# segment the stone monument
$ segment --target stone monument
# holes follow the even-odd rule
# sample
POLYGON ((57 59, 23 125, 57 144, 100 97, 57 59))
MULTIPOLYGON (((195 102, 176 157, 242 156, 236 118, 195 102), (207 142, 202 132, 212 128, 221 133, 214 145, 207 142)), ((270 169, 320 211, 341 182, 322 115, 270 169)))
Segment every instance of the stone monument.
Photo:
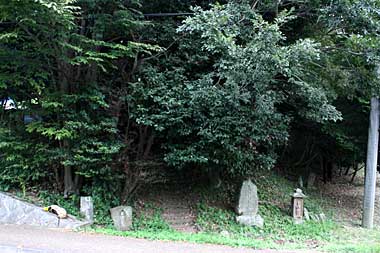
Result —
POLYGON ((93 202, 92 197, 88 196, 81 196, 80 199, 80 212, 85 218, 85 219, 91 223, 93 223, 94 217, 94 213, 93 202))
POLYGON ((239 216, 236 217, 237 222, 244 225, 253 226, 263 227, 264 221, 262 217, 258 213, 258 201, 257 188, 255 184, 253 184, 251 180, 244 181, 240 192, 238 205, 236 209, 239 216))
POLYGON ((132 225, 132 207, 128 206, 120 206, 110 209, 112 219, 114 223, 114 225, 117 230, 124 231, 130 230, 130 229, 132 225))

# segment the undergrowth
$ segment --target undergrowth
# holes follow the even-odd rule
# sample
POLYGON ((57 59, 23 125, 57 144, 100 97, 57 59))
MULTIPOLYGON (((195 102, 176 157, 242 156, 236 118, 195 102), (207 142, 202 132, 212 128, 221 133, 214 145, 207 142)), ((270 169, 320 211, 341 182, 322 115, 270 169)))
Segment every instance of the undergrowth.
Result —
POLYGON ((162 219, 162 210, 151 203, 145 203, 144 208, 139 210, 134 216, 133 219, 133 223, 132 230, 135 231, 143 231, 150 232, 165 231, 174 232, 174 230, 170 228, 169 224, 162 219))
POLYGON ((58 205, 66 209, 67 212, 71 215, 75 216, 80 217, 79 206, 80 197, 76 195, 72 195, 68 198, 63 198, 62 194, 60 194, 48 191, 40 191, 38 195, 39 199, 40 199, 43 206, 47 206, 53 204, 58 205))
MULTIPOLYGON (((232 185, 241 185, 236 183, 226 184, 221 188, 201 187, 196 189, 200 195, 200 202, 196 206, 197 215, 196 225, 200 232, 193 234, 174 231, 162 217, 162 209, 149 202, 144 202, 143 206, 133 205, 133 225, 131 230, 126 232, 116 231, 113 227, 109 212, 109 208, 117 205, 101 198, 102 194, 94 192, 94 201, 96 213, 95 219, 96 223, 90 230, 101 233, 122 236, 127 236, 150 239, 220 244, 235 246, 242 246, 260 249, 264 248, 283 249, 318 248, 332 252, 380 252, 379 246, 375 243, 378 239, 379 233, 374 232, 373 238, 354 229, 344 230, 341 225, 335 223, 328 219, 324 222, 305 221, 303 224, 295 225, 290 215, 290 203, 291 195, 296 185, 282 177, 269 172, 264 172, 253 179, 258 188, 259 200, 259 213, 264 219, 264 228, 244 226, 236 223, 236 215, 234 211, 234 196, 237 196, 239 188, 232 185), (355 242, 356 237, 365 239, 355 242)), ((63 199, 62 195, 48 191, 39 191, 37 197, 40 205, 58 204, 63 207, 72 215, 79 216, 79 197, 73 196, 67 199, 63 199)), ((305 206, 310 212, 319 213, 324 212, 329 218, 328 200, 324 199, 312 190, 304 189, 307 196, 305 200, 305 206)), ((23 194, 23 199, 28 199, 28 195, 23 194)))
MULTIPOLYGON (((197 214, 196 225, 200 231, 195 234, 180 233, 172 229, 162 218, 162 210, 151 203, 145 203, 144 207, 138 210, 134 218, 132 231, 123 232, 116 231, 110 227, 95 228, 95 231, 103 233, 124 236, 131 236, 141 238, 167 240, 175 240, 205 243, 211 243, 258 248, 307 248, 319 246, 328 242, 337 226, 334 222, 327 220, 321 223, 312 221, 308 221, 296 226, 290 216, 290 204, 291 194, 294 189, 294 185, 281 177, 269 172, 264 172, 254 180, 259 190, 259 213, 265 220, 263 228, 244 226, 236 223, 236 215, 233 209, 233 199, 239 189, 227 184, 221 188, 215 189, 208 187, 196 188, 201 196, 201 202, 196 205, 197 214)), ((314 196, 307 199, 305 206, 312 212, 319 213, 324 209, 320 206, 323 200, 316 200, 314 196)))
MULTIPOLYGON (((305 221, 303 224, 295 225, 290 215, 290 209, 291 195, 294 190, 295 185, 287 180, 271 172, 263 171, 253 179, 258 188, 259 202, 259 213, 264 219, 264 228, 243 226, 236 223, 236 215, 233 209, 234 204, 229 208, 220 208, 224 200, 228 197, 226 191, 222 189, 207 190, 202 192, 202 202, 198 204, 197 223, 202 230, 208 232, 215 232, 227 234, 232 237, 263 239, 269 240, 279 244, 293 243, 297 241, 311 241, 327 241, 331 236, 333 230, 338 226, 330 220, 323 222, 305 221)), ((311 213, 321 213, 323 209, 322 205, 323 201, 313 196, 305 199, 305 205, 311 213)), ((236 189, 234 195, 238 195, 238 189, 236 189)), ((228 201, 233 202, 233 200, 228 201)))
POLYGON ((336 226, 332 221, 326 221, 322 223, 310 221, 305 221, 303 224, 295 225, 290 217, 284 216, 284 214, 278 207, 266 205, 260 207, 260 212, 263 216, 265 223, 263 228, 244 226, 237 224, 235 220, 236 214, 232 211, 211 207, 200 203, 198 210, 197 224, 207 232, 218 232, 227 231, 232 236, 238 236, 250 238, 262 238, 271 239, 280 243, 290 242, 298 240, 322 240, 329 237, 332 231, 336 226))

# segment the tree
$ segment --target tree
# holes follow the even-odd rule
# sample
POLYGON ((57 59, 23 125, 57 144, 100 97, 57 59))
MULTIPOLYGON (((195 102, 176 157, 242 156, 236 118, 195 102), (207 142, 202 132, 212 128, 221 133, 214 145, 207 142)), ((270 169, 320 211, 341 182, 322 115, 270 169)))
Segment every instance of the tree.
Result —
POLYGON ((340 115, 329 103, 324 91, 317 84, 305 81, 304 77, 310 74, 307 69, 308 64, 318 59, 318 45, 309 40, 301 40, 286 46, 286 38, 279 28, 292 18, 284 11, 273 21, 267 21, 246 2, 212 6, 211 10, 194 9, 195 17, 188 18, 178 30, 183 37, 178 44, 181 56, 172 55, 171 64, 166 65, 158 64, 142 70, 141 81, 136 84, 137 94, 132 96, 142 98, 140 108, 136 117, 136 121, 152 126, 156 132, 167 133, 165 160, 168 164, 177 167, 199 167, 210 170, 222 170, 236 176, 251 175, 259 168, 270 168, 276 163, 276 148, 285 143, 288 137, 288 127, 292 117, 281 112, 281 106, 286 103, 295 107, 296 114, 311 120, 321 122, 340 119, 340 115))
POLYGON ((95 184, 97 180, 112 180, 120 171, 117 157, 125 144, 119 139, 117 126, 118 118, 112 113, 108 93, 108 85, 101 77, 111 70, 118 59, 132 59, 140 49, 148 53, 143 44, 134 43, 128 38, 131 27, 139 26, 128 8, 119 1, 98 2, 78 1, 1 1, 1 19, 12 25, 2 27, 1 34, 2 59, 0 83, 1 97, 12 97, 17 103, 17 111, 0 111, 6 120, 2 122, 0 149, 4 159, 3 179, 16 184, 27 185, 46 179, 49 184, 54 177, 57 189, 63 188, 66 196, 80 191, 82 181, 90 178, 95 184), (32 115, 35 120, 24 125, 22 117, 32 115), (101 4, 106 4, 99 14, 97 7, 101 4), (115 41, 113 32, 117 32, 118 40, 115 41))
POLYGON ((376 170, 377 166, 379 115, 378 107, 379 85, 379 76, 376 70, 379 65, 379 47, 380 43, 379 36, 380 14, 379 16, 380 5, 379 1, 368 0, 364 1, 339 1, 335 4, 331 6, 327 9, 334 27, 338 27, 339 37, 341 37, 340 42, 345 45, 349 52, 348 53, 357 57, 364 67, 364 70, 369 71, 369 78, 373 83, 368 87, 363 90, 367 97, 371 97, 371 105, 370 122, 368 140, 364 202, 363 211, 363 220, 362 225, 367 228, 372 228, 373 224, 373 218, 375 197, 376 181, 376 170))

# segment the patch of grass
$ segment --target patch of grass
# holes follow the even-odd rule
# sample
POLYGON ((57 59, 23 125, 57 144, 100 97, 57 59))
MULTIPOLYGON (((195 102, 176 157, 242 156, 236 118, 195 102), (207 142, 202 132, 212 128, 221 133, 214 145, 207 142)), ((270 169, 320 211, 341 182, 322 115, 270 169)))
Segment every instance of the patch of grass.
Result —
POLYGON ((263 216, 265 221, 263 228, 238 225, 235 220, 236 215, 231 211, 200 204, 198 210, 197 223, 205 232, 216 232, 227 231, 232 237, 249 238, 255 238, 259 239, 264 238, 280 244, 291 243, 298 241, 317 240, 324 241, 331 236, 332 230, 336 228, 336 224, 330 221, 328 221, 321 223, 310 221, 304 222, 303 224, 295 225, 290 217, 283 213, 278 207, 267 204, 260 206, 260 212, 263 216))
POLYGON ((368 245, 363 243, 357 244, 348 243, 343 245, 341 244, 329 245, 323 249, 329 252, 340 253, 379 253, 380 251, 380 245, 368 245))
POLYGON ((145 203, 144 208, 139 210, 139 212, 134 216, 133 221, 133 225, 132 230, 138 232, 136 231, 152 232, 154 233, 160 231, 175 232, 170 227, 168 223, 162 218, 162 210, 151 203, 145 203))
MULTIPOLYGON (((187 242, 220 244, 232 246, 238 246, 262 249, 270 248, 273 249, 293 249, 312 248, 323 245, 327 242, 336 226, 333 222, 327 221, 323 223, 319 223, 310 221, 299 225, 295 225, 284 207, 290 202, 290 195, 294 188, 289 182, 278 177, 273 178, 269 175, 266 175, 265 180, 260 180, 268 187, 272 190, 274 185, 278 187, 276 191, 263 193, 260 196, 265 200, 260 203, 259 212, 265 220, 265 224, 263 228, 244 226, 237 224, 235 220, 236 216, 233 210, 225 207, 227 203, 220 201, 227 198, 226 197, 230 188, 226 190, 220 189, 215 190, 202 188, 203 193, 202 201, 197 207, 197 218, 196 223, 199 228, 201 228, 201 232, 194 234, 183 233, 173 230, 169 226, 162 218, 162 210, 149 203, 145 203, 143 209, 138 208, 134 220, 132 231, 122 232, 116 231, 110 227, 106 228, 102 227, 94 228, 95 232, 121 236, 128 236, 156 240, 187 241, 187 242)), ((263 188, 259 188, 264 192, 263 188)))
POLYGON ((324 246, 323 250, 330 252, 344 253, 348 252, 357 253, 380 253, 380 230, 376 230, 374 229, 370 230, 359 227, 340 227, 334 231, 333 235, 329 243, 324 246))
MULTIPOLYGON (((214 233, 202 232, 194 234, 186 233, 171 230, 153 231, 125 231, 127 232, 115 231, 114 229, 104 228, 95 228, 90 231, 111 235, 124 236, 147 239, 152 240, 175 241, 183 241, 197 243, 208 243, 213 244, 226 245, 236 247, 248 247, 258 249, 263 249, 270 248, 279 249, 280 247, 269 240, 259 239, 244 237, 233 237, 225 236, 218 234, 214 233)), ((289 244, 286 248, 300 248, 300 245, 295 244, 291 245, 289 244)))
MULTIPOLYGON (((203 213, 204 224, 211 224, 205 222, 209 219, 217 221, 220 228, 229 228, 238 232, 235 233, 228 233, 228 235, 221 235, 216 227, 212 227, 207 231, 192 234, 190 233, 184 233, 173 230, 162 218, 162 210, 151 203, 144 203, 143 208, 139 208, 133 220, 133 225, 131 231, 124 231, 126 232, 116 231, 112 226, 102 227, 93 227, 90 231, 111 235, 124 236, 153 240, 176 241, 184 241, 196 243, 206 243, 255 248, 261 249, 264 248, 278 248, 280 247, 269 238, 265 239, 265 238, 256 237, 246 229, 253 229, 236 224, 233 220, 233 214, 224 212, 226 210, 209 208, 209 207, 204 206, 205 209, 203 213), (248 232, 243 235, 244 231, 248 232)), ((302 246, 295 243, 289 243, 288 248, 299 248, 302 246)))
MULTIPOLYGON (((152 231, 144 230, 123 232, 108 228, 94 228, 89 231, 111 235, 122 236, 147 239, 152 240, 175 241, 182 241, 196 243, 206 243, 224 245, 235 247, 247 247, 257 249, 284 249, 288 250, 297 249, 303 249, 308 248, 308 240, 298 240, 283 242, 280 243, 272 238, 250 236, 247 234, 244 236, 236 234, 222 235, 220 233, 202 232, 195 234, 183 233, 172 230, 160 230, 152 231)), ((380 253, 380 231, 375 231, 359 229, 350 229, 350 230, 339 228, 330 239, 330 240, 318 245, 310 244, 310 248, 324 252, 344 253, 348 252, 357 253, 380 253), (343 236, 345 239, 341 240, 343 236)), ((305 228, 299 227, 298 228, 304 231, 305 228)))

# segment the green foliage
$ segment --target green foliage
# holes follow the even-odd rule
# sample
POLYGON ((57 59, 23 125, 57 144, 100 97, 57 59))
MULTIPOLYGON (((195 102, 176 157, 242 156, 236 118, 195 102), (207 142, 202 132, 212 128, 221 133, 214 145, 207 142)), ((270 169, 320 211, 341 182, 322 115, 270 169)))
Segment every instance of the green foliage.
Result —
POLYGON ((321 43, 322 54, 319 62, 310 67, 314 74, 311 78, 327 89, 330 98, 335 99, 334 104, 342 114, 343 121, 335 123, 331 122, 321 125, 306 121, 300 118, 294 121, 293 130, 289 144, 289 151, 284 154, 282 166, 293 167, 297 174, 306 174, 312 170, 322 175, 321 166, 317 165, 321 160, 328 161, 348 167, 365 162, 365 154, 367 138, 368 114, 369 97, 379 94, 379 80, 377 71, 378 59, 379 32, 378 28, 379 20, 379 2, 371 1, 333 1, 328 4, 322 4, 319 9, 318 22, 310 23, 308 28, 313 38, 321 43))
POLYGON ((258 168, 271 168, 275 164, 277 156, 276 149, 288 140, 288 128, 293 116, 278 109, 285 103, 291 104, 299 116, 318 122, 340 119, 340 115, 329 102, 325 91, 307 77, 312 74, 308 72, 307 66, 319 58, 318 44, 310 40, 300 40, 290 45, 285 45, 286 38, 280 28, 293 18, 285 11, 280 14, 274 22, 268 22, 246 3, 230 3, 225 5, 215 5, 209 10, 194 8, 195 15, 189 18, 177 30, 182 37, 178 45, 181 52, 168 52, 168 65, 151 64, 141 71, 141 76, 133 86, 130 99, 132 115, 138 123, 150 126, 164 138, 165 161, 170 165, 176 167, 196 166, 210 170, 218 168, 236 176, 251 176, 258 168), (203 67, 200 71, 196 65, 203 67))
POLYGON ((68 199, 64 199, 61 194, 52 192, 53 191, 50 191, 42 190, 38 192, 38 196, 37 196, 41 201, 42 206, 57 205, 64 208, 67 212, 69 214, 78 217, 82 217, 80 216, 79 207, 79 202, 80 200, 78 196, 74 195, 70 196, 68 199))
MULTIPOLYGON (((231 230, 235 231, 239 229, 239 227, 234 220, 235 216, 233 212, 230 212, 222 209, 210 207, 205 204, 200 203, 197 208, 197 225, 201 227, 203 231, 214 232, 220 232, 224 230, 231 231, 231 230)), ((243 228, 245 227, 240 227, 243 228)))
POLYGON ((154 204, 145 203, 144 209, 140 210, 140 211, 138 215, 134 217, 132 230, 136 231, 155 232, 166 231, 170 231, 175 232, 170 227, 167 222, 164 221, 162 217, 162 210, 153 205, 154 204))
POLYGON ((101 225, 107 225, 112 224, 112 220, 110 214, 110 209, 121 204, 121 199, 117 196, 120 195, 122 185, 120 179, 122 176, 120 173, 119 175, 112 173, 108 170, 108 174, 104 174, 100 176, 95 177, 95 180, 93 180, 92 185, 87 185, 82 188, 83 195, 92 197, 94 204, 94 222, 101 225))
MULTIPOLYGON (((118 118, 112 114, 108 94, 109 84, 104 81, 101 76, 115 68, 114 61, 121 59, 130 59, 140 52, 147 54, 156 47, 132 41, 108 41, 116 32, 121 36, 129 36, 125 29, 119 25, 129 20, 129 29, 141 26, 140 22, 134 20, 138 15, 134 14, 119 1, 98 1, 97 3, 84 1, 58 1, 1 1, 1 20, 12 25, 0 28, 2 34, 0 76, 0 98, 9 97, 16 101, 17 109, 9 111, 0 108, 2 123, 0 153, 2 154, 3 174, 2 181, 7 184, 29 186, 45 181, 53 183, 55 178, 56 189, 61 189, 64 175, 63 169, 68 168, 77 176, 102 184, 111 178, 121 180, 119 169, 119 154, 125 146, 119 135, 118 118), (23 122, 26 117, 33 117, 32 122, 23 122), (103 8, 103 12, 98 12, 97 4, 103 8), (113 27, 105 30, 104 27, 113 27)), ((70 189, 65 185, 65 192, 80 189, 70 189)))
POLYGON ((52 172, 45 168, 50 165, 52 160, 47 151, 47 145, 42 143, 37 145, 31 140, 25 140, 20 136, 14 135, 10 129, 5 126, 0 126, 0 150, 2 165, 2 169, 0 173, 0 183, 4 189, 9 189, 15 187, 22 189, 25 191, 28 186, 34 183, 40 182, 42 179, 50 177, 52 172), (34 156, 30 156, 32 150, 34 150, 34 156))

